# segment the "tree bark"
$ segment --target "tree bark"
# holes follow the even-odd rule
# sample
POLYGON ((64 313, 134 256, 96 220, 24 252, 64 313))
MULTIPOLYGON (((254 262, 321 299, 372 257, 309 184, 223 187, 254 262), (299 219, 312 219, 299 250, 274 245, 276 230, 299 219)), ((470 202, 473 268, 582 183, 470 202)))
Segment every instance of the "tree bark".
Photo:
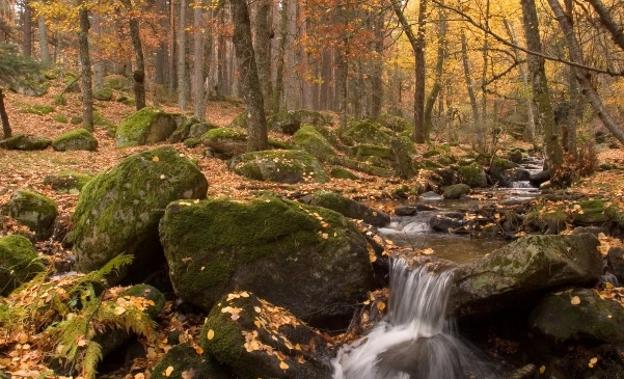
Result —
POLYGON ((45 19, 41 16, 38 17, 39 39, 40 57, 42 64, 47 65, 51 63, 50 60, 47 26, 46 27, 45 19))
POLYGON ((203 15, 202 2, 199 1, 194 4, 193 15, 193 50, 194 54, 193 65, 193 79, 191 83, 193 99, 194 116, 200 120, 204 120, 205 116, 205 90, 204 85, 205 81, 204 72, 205 42, 204 34, 202 26, 203 22, 203 15))
MULTIPOLYGON (((602 102, 602 100, 592 85, 591 80, 591 74, 588 70, 575 67, 576 77, 579 83, 582 92, 592 106, 607 129, 624 145, 624 130, 612 117, 602 102)), ((554 14, 564 33, 568 47, 571 59, 582 65, 584 61, 580 47, 570 21, 559 4, 558 0, 547 0, 554 14)))
POLYGON ((22 41, 23 55, 28 57, 32 57, 32 42, 33 38, 32 33, 32 9, 30 6, 29 1, 25 0, 23 5, 22 22, 23 39, 22 41))
POLYGON ((272 103, 272 111, 276 113, 281 110, 282 96, 284 89, 284 71, 286 47, 288 39, 288 12, 289 0, 281 0, 282 5, 280 15, 280 38, 278 47, 276 69, 275 87, 274 87, 272 103))
POLYGON ((177 82, 178 106, 183 110, 187 107, 188 97, 188 87, 186 67, 186 16, 187 0, 180 0, 179 17, 179 21, 177 29, 177 82))
POLYGON ((82 0, 77 4, 80 8, 79 11, 80 27, 78 35, 79 43, 79 51, 81 66, 81 83, 83 110, 83 122, 84 128, 90 131, 93 131, 93 102, 92 79, 88 35, 90 26, 89 17, 89 13, 84 0, 82 0))
POLYGON ((383 99, 383 77, 384 57, 385 23, 384 10, 380 10, 375 16, 373 21, 374 37, 373 49, 376 55, 372 64, 371 87, 371 96, 370 117, 375 118, 379 117, 382 111, 383 99))
POLYGON ((425 125, 427 129, 426 135, 428 136, 432 128, 432 114, 434 105, 442 87, 442 79, 444 64, 446 53, 446 33, 447 29, 446 14, 443 9, 440 9, 439 14, 438 28, 437 55, 436 61, 434 83, 430 91, 425 104, 425 125))
POLYGON ((176 64, 177 60, 176 59, 178 50, 176 46, 177 27, 176 16, 176 0, 170 0, 169 13, 169 31, 168 42, 169 46, 168 65, 168 83, 169 91, 174 92, 176 88, 177 80, 176 64))
POLYGON ((132 13, 134 12, 131 0, 124 0, 124 3, 129 13, 130 11, 129 27, 135 58, 135 67, 133 71, 134 87, 135 100, 136 104, 136 109, 139 110, 146 106, 145 93, 145 73, 144 60, 141 37, 140 36, 140 26, 138 18, 132 13))
MULTIPOLYGON (((552 172, 557 172, 563 160, 559 132, 555 121, 545 69, 545 62, 543 57, 535 55, 529 55, 527 58, 531 81, 533 100, 536 106, 538 113, 538 122, 541 126, 544 133, 546 156, 552 172)), ((537 12, 535 4, 535 0, 521 0, 524 30, 528 49, 532 51, 542 52, 541 42, 539 32, 539 24, 537 12)))
POLYGON ((475 130, 479 127, 478 125, 481 121, 480 114, 476 98, 474 91, 474 83, 471 74, 470 61, 469 63, 467 40, 464 32, 462 28, 461 33, 461 49, 462 63, 464 78, 471 107, 472 112, 473 126, 473 130, 475 130))
POLYGON ((3 90, 4 89, 0 88, 0 120, 2 124, 3 134, 3 140, 12 136, 12 132, 9 121, 8 114, 7 114, 4 102, 4 97, 3 90))
POLYGON ((272 0, 258 0, 255 23, 255 46, 254 48, 259 79, 264 99, 266 99, 266 106, 270 105, 269 101, 272 97, 271 64, 271 50, 272 28, 271 17, 272 11, 272 0))
POLYGON ((230 0, 234 29, 233 39, 235 46, 236 54, 239 64, 239 79, 244 100, 246 105, 248 137, 248 143, 247 147, 248 151, 265 150, 268 146, 267 129, 263 98, 257 70, 255 57, 252 40, 251 28, 249 14, 246 0, 230 0))
POLYGON ((624 29, 621 24, 620 24, 613 19, 609 10, 604 5, 601 0, 588 0, 592 5, 598 14, 601 22, 610 33, 615 43, 622 49, 624 49, 624 29))

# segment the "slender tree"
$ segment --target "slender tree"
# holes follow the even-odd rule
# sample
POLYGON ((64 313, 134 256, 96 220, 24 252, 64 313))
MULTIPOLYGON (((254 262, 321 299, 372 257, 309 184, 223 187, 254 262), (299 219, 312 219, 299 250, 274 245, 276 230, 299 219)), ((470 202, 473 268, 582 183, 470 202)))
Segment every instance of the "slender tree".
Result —
POLYGON ((205 86, 204 67, 205 45, 205 41, 203 29, 203 21, 204 13, 201 1, 197 1, 193 7, 193 50, 194 55, 193 64, 193 79, 191 83, 193 98, 194 116, 202 121, 205 116, 205 86))
POLYGON ((282 95, 284 91, 284 72, 286 48, 288 37, 288 12, 289 0, 281 0, 280 20, 280 24, 279 28, 280 32, 280 37, 278 46, 277 57, 276 70, 275 87, 273 92, 272 107, 273 112, 279 112, 282 101, 282 95))
POLYGON ((264 101, 257 71, 254 53, 249 13, 246 0, 230 0, 234 29, 233 39, 239 66, 239 77, 242 94, 246 105, 248 137, 248 151, 253 151, 266 149, 268 145, 266 118, 264 108, 264 101))
POLYGON ((186 65, 186 22, 187 0, 180 0, 179 11, 179 22, 177 26, 177 82, 178 106, 183 110, 186 108, 188 100, 188 87, 186 65))
POLYGON ((0 122, 2 123, 3 137, 4 139, 8 138, 12 136, 12 132, 9 121, 8 115, 5 107, 3 90, 4 89, 0 88, 0 122))
POLYGON ((140 35, 140 27, 139 20, 135 13, 131 0, 124 0, 124 4, 130 14, 129 21, 129 25, 130 35, 132 42, 135 59, 135 66, 133 72, 134 89, 136 108, 138 111, 146 106, 145 93, 145 71, 144 58, 141 38, 140 35))
POLYGON ((481 119, 476 97, 474 89, 475 84, 472 78, 471 71, 470 63, 468 55, 468 48, 467 41, 464 30, 462 28, 460 37, 461 41, 461 52, 463 73, 472 112, 472 121, 473 131, 480 127, 481 119))
POLYGON ((446 15, 444 9, 440 8, 439 13, 438 28, 437 55, 435 69, 434 83, 426 100, 425 107, 425 123, 427 130, 426 134, 429 135, 432 128, 432 118, 433 108, 442 87, 442 79, 444 66, 444 62, 446 55, 446 36, 447 28, 446 15))
POLYGON ((30 57, 32 56, 32 45, 33 41, 32 24, 32 9, 29 0, 24 0, 22 6, 23 6, 22 13, 22 45, 23 55, 30 57))
POLYGON ((258 0, 255 21, 255 44, 254 49, 255 53, 259 79, 264 99, 266 99, 266 105, 269 106, 270 104, 269 100, 272 99, 271 61, 271 40, 273 35, 271 21, 272 11, 272 0, 258 0))
POLYGON ((79 51, 81 66, 81 83, 83 110, 83 124, 85 129, 92 131, 93 129, 93 99, 92 80, 91 65, 89 47, 88 35, 90 27, 89 16, 89 12, 85 0, 80 0, 78 4, 79 8, 79 18, 80 28, 78 33, 79 47, 79 51))
POLYGON ((601 22, 610 33, 615 43, 622 49, 624 49, 624 29, 621 24, 615 21, 612 16, 610 12, 601 0, 588 0, 591 4, 598 14, 601 22))
POLYGON ((40 16, 38 18, 38 24, 39 46, 41 63, 45 65, 50 64, 50 57, 48 40, 48 36, 47 27, 44 17, 40 16))

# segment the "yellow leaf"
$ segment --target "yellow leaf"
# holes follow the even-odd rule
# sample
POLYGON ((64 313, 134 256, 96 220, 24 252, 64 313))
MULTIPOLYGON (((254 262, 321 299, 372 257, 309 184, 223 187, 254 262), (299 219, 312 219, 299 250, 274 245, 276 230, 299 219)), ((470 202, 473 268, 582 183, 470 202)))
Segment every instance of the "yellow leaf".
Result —
POLYGON ((289 365, 283 361, 280 361, 279 368, 280 366, 280 369, 284 370, 284 371, 288 369, 289 367, 289 365))
POLYGON ((207 338, 208 340, 212 340, 214 337, 215 333, 213 329, 209 329, 209 331, 207 333, 207 338))
POLYGON ((598 359, 597 357, 593 357, 589 360, 588 367, 590 368, 594 368, 598 361, 598 359))
POLYGON ((427 248, 422 250, 422 254, 426 255, 430 255, 434 254, 434 250, 431 248, 427 248))
POLYGON ((542 374, 544 374, 546 370, 546 368, 543 364, 539 369, 539 373, 542 374))
POLYGON ((579 305, 581 302, 581 300, 579 296, 575 296, 571 298, 570 303, 573 305, 579 305))
POLYGON ((172 366, 168 366, 163 373, 165 377, 170 377, 174 370, 174 367, 172 366))
POLYGON ((152 159, 153 162, 159 162, 159 160, 160 160, 158 156, 154 156, 152 159))

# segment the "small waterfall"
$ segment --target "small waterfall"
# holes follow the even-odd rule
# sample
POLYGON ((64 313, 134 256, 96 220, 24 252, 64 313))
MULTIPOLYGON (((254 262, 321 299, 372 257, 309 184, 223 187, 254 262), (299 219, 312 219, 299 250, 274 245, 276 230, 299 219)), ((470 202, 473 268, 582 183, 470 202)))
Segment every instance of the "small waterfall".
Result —
POLYGON ((449 297, 452 272, 433 273, 422 267, 411 270, 403 259, 393 259, 391 269, 389 311, 385 319, 374 327, 369 334, 349 345, 342 347, 333 362, 334 372, 333 379, 433 379, 494 378, 491 368, 479 357, 475 350, 459 339, 452 322, 446 319, 446 309, 449 297))

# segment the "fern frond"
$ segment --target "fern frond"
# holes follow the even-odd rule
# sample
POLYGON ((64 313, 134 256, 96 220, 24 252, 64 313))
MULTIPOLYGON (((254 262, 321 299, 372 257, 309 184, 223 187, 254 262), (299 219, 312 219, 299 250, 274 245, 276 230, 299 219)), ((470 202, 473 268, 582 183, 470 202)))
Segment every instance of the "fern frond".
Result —
POLYGON ((94 379, 96 376, 98 363, 102 360, 103 356, 102 352, 102 348, 100 344, 94 341, 89 341, 86 346, 82 360, 82 376, 86 379, 94 379))

